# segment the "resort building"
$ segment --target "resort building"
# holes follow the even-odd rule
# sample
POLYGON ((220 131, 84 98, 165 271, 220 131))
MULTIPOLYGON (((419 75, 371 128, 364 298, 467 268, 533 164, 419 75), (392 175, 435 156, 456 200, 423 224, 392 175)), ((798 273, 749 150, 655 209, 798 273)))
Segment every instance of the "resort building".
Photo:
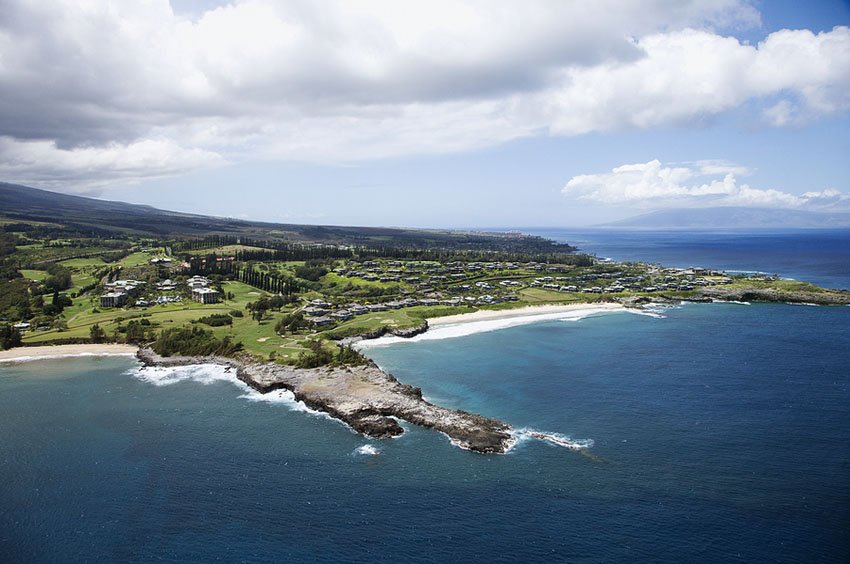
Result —
POLYGON ((186 285, 193 289, 200 288, 204 288, 208 286, 210 282, 209 279, 203 276, 196 275, 186 280, 186 285))
POLYGON ((144 285, 144 281, 132 280, 117 280, 112 282, 107 283, 104 285, 106 289, 113 293, 124 293, 131 292, 140 286, 144 285))
POLYGON ((192 288, 192 299, 200 303, 207 304, 218 303, 220 299, 220 293, 214 289, 203 287, 192 288))
POLYGON ((100 296, 100 306, 104 308, 122 307, 127 302, 127 294, 124 292, 119 292, 109 292, 100 296))

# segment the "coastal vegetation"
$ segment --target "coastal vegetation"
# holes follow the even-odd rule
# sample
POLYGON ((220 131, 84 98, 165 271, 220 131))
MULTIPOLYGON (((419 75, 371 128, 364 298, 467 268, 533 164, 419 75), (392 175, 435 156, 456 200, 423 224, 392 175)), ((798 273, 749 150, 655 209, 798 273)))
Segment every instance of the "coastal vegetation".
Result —
POLYGON ((358 352, 337 343, 355 337, 375 337, 385 334, 412 335, 427 329, 427 319, 486 309, 509 309, 533 305, 614 302, 637 306, 652 301, 725 299, 825 303, 849 303, 850 294, 761 274, 732 274, 700 268, 673 269, 651 264, 602 262, 567 245, 514 233, 478 233, 391 229, 267 225, 193 216, 180 222, 158 210, 108 202, 116 217, 107 217, 103 202, 0 185, 0 197, 16 205, 0 207, 0 347, 87 342, 149 343, 160 355, 234 355, 302 367, 364 363, 358 352), (43 206, 53 195, 68 205, 51 215, 43 206), (156 217, 166 223, 151 229, 149 222, 156 217))
POLYGON ((167 357, 175 355, 188 356, 230 356, 242 349, 240 343, 234 343, 228 335, 219 339, 211 331, 202 329, 198 327, 177 327, 163 330, 154 342, 149 345, 159 355, 167 357))

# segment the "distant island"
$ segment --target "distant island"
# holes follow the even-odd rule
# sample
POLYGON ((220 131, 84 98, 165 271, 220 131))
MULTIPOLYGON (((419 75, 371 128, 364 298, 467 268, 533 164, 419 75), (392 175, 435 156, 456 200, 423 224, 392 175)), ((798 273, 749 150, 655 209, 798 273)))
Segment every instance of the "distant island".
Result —
POLYGON ((429 330, 429 322, 463 314, 506 316, 575 310, 600 311, 686 301, 761 301, 835 305, 850 304, 850 293, 762 274, 732 274, 705 268, 669 268, 655 264, 603 262, 566 244, 524 234, 266 224, 167 212, 148 207, 64 195, 8 184, 0 186, 0 349, 20 350, 23 357, 36 346, 112 343, 137 346, 142 363, 164 365, 211 362, 228 365, 244 382, 261 392, 285 388, 310 407, 330 414, 366 436, 389 437, 403 432, 397 419, 439 430, 459 446, 483 453, 506 452, 516 440, 512 428, 498 420, 430 404, 417 389, 399 382, 357 351, 355 342, 389 334, 409 338, 429 330))

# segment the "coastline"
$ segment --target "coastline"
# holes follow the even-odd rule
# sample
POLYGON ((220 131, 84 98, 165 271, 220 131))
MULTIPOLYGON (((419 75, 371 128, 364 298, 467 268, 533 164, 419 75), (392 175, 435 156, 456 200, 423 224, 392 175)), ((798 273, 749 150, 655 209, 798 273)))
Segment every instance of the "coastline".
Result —
POLYGON ((427 319, 429 327, 436 327, 486 321, 497 321, 525 317, 530 318, 543 315, 553 315, 586 311, 620 310, 625 309, 623 305, 611 302, 597 303, 583 303, 535 305, 503 310, 480 310, 473 312, 427 319))
POLYGON ((138 346, 122 344, 72 344, 70 345, 52 345, 19 347, 0 351, 0 362, 23 362, 27 361, 71 357, 100 356, 135 356, 138 350, 138 346))
MULTIPOLYGON (((0 362, 19 362, 52 358, 98 356, 134 356, 146 366, 178 366, 190 364, 219 364, 235 370, 237 378, 255 390, 264 394, 281 388, 292 392, 295 399, 346 424, 361 435, 372 438, 386 438, 398 436, 404 432, 398 419, 443 433, 455 446, 480 453, 503 454, 514 448, 520 436, 552 441, 549 434, 518 431, 502 421, 477 414, 435 405, 424 399, 420 389, 402 383, 372 362, 360 366, 328 367, 305 369, 265 362, 247 362, 235 359, 214 357, 161 357, 149 349, 128 345, 106 344, 80 344, 32 347, 22 347, 0 352, 0 362)), ((474 332, 553 319, 580 319, 594 313, 624 311, 625 307, 617 303, 530 306, 508 310, 486 310, 437 318, 404 336, 395 335, 382 339, 416 340, 432 332, 440 339, 445 331, 456 332, 458 328, 474 332)))
POLYGON ((358 350, 407 342, 415 342, 459 337, 545 321, 562 320, 579 320, 595 314, 623 312, 628 308, 618 303, 583 303, 530 306, 506 310, 481 310, 474 312, 428 319, 426 329, 408 336, 399 334, 383 335, 358 340, 353 342, 358 350))

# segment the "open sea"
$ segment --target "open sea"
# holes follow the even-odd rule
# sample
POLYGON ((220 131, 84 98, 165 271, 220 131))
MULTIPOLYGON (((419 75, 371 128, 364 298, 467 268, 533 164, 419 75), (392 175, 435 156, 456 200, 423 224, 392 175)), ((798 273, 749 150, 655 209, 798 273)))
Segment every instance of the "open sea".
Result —
MULTIPOLYGON (((404 382, 420 386, 431 401, 499 418, 524 431, 518 446, 505 456, 479 455, 456 448, 442 434, 413 427, 397 440, 367 440, 327 417, 312 413, 282 394, 260 397, 214 366, 140 370, 130 358, 74 358, 0 364, 0 562, 324 561, 339 562, 846 562, 850 560, 850 308, 772 304, 689 304, 642 314, 621 312, 557 319, 472 334, 369 347, 366 353, 404 382), (528 438, 529 429, 556 434, 582 448, 572 449, 528 438)), ((850 231, 762 235, 640 234, 549 232, 600 256, 680 265, 764 271, 838 287, 850 287, 850 231)))

